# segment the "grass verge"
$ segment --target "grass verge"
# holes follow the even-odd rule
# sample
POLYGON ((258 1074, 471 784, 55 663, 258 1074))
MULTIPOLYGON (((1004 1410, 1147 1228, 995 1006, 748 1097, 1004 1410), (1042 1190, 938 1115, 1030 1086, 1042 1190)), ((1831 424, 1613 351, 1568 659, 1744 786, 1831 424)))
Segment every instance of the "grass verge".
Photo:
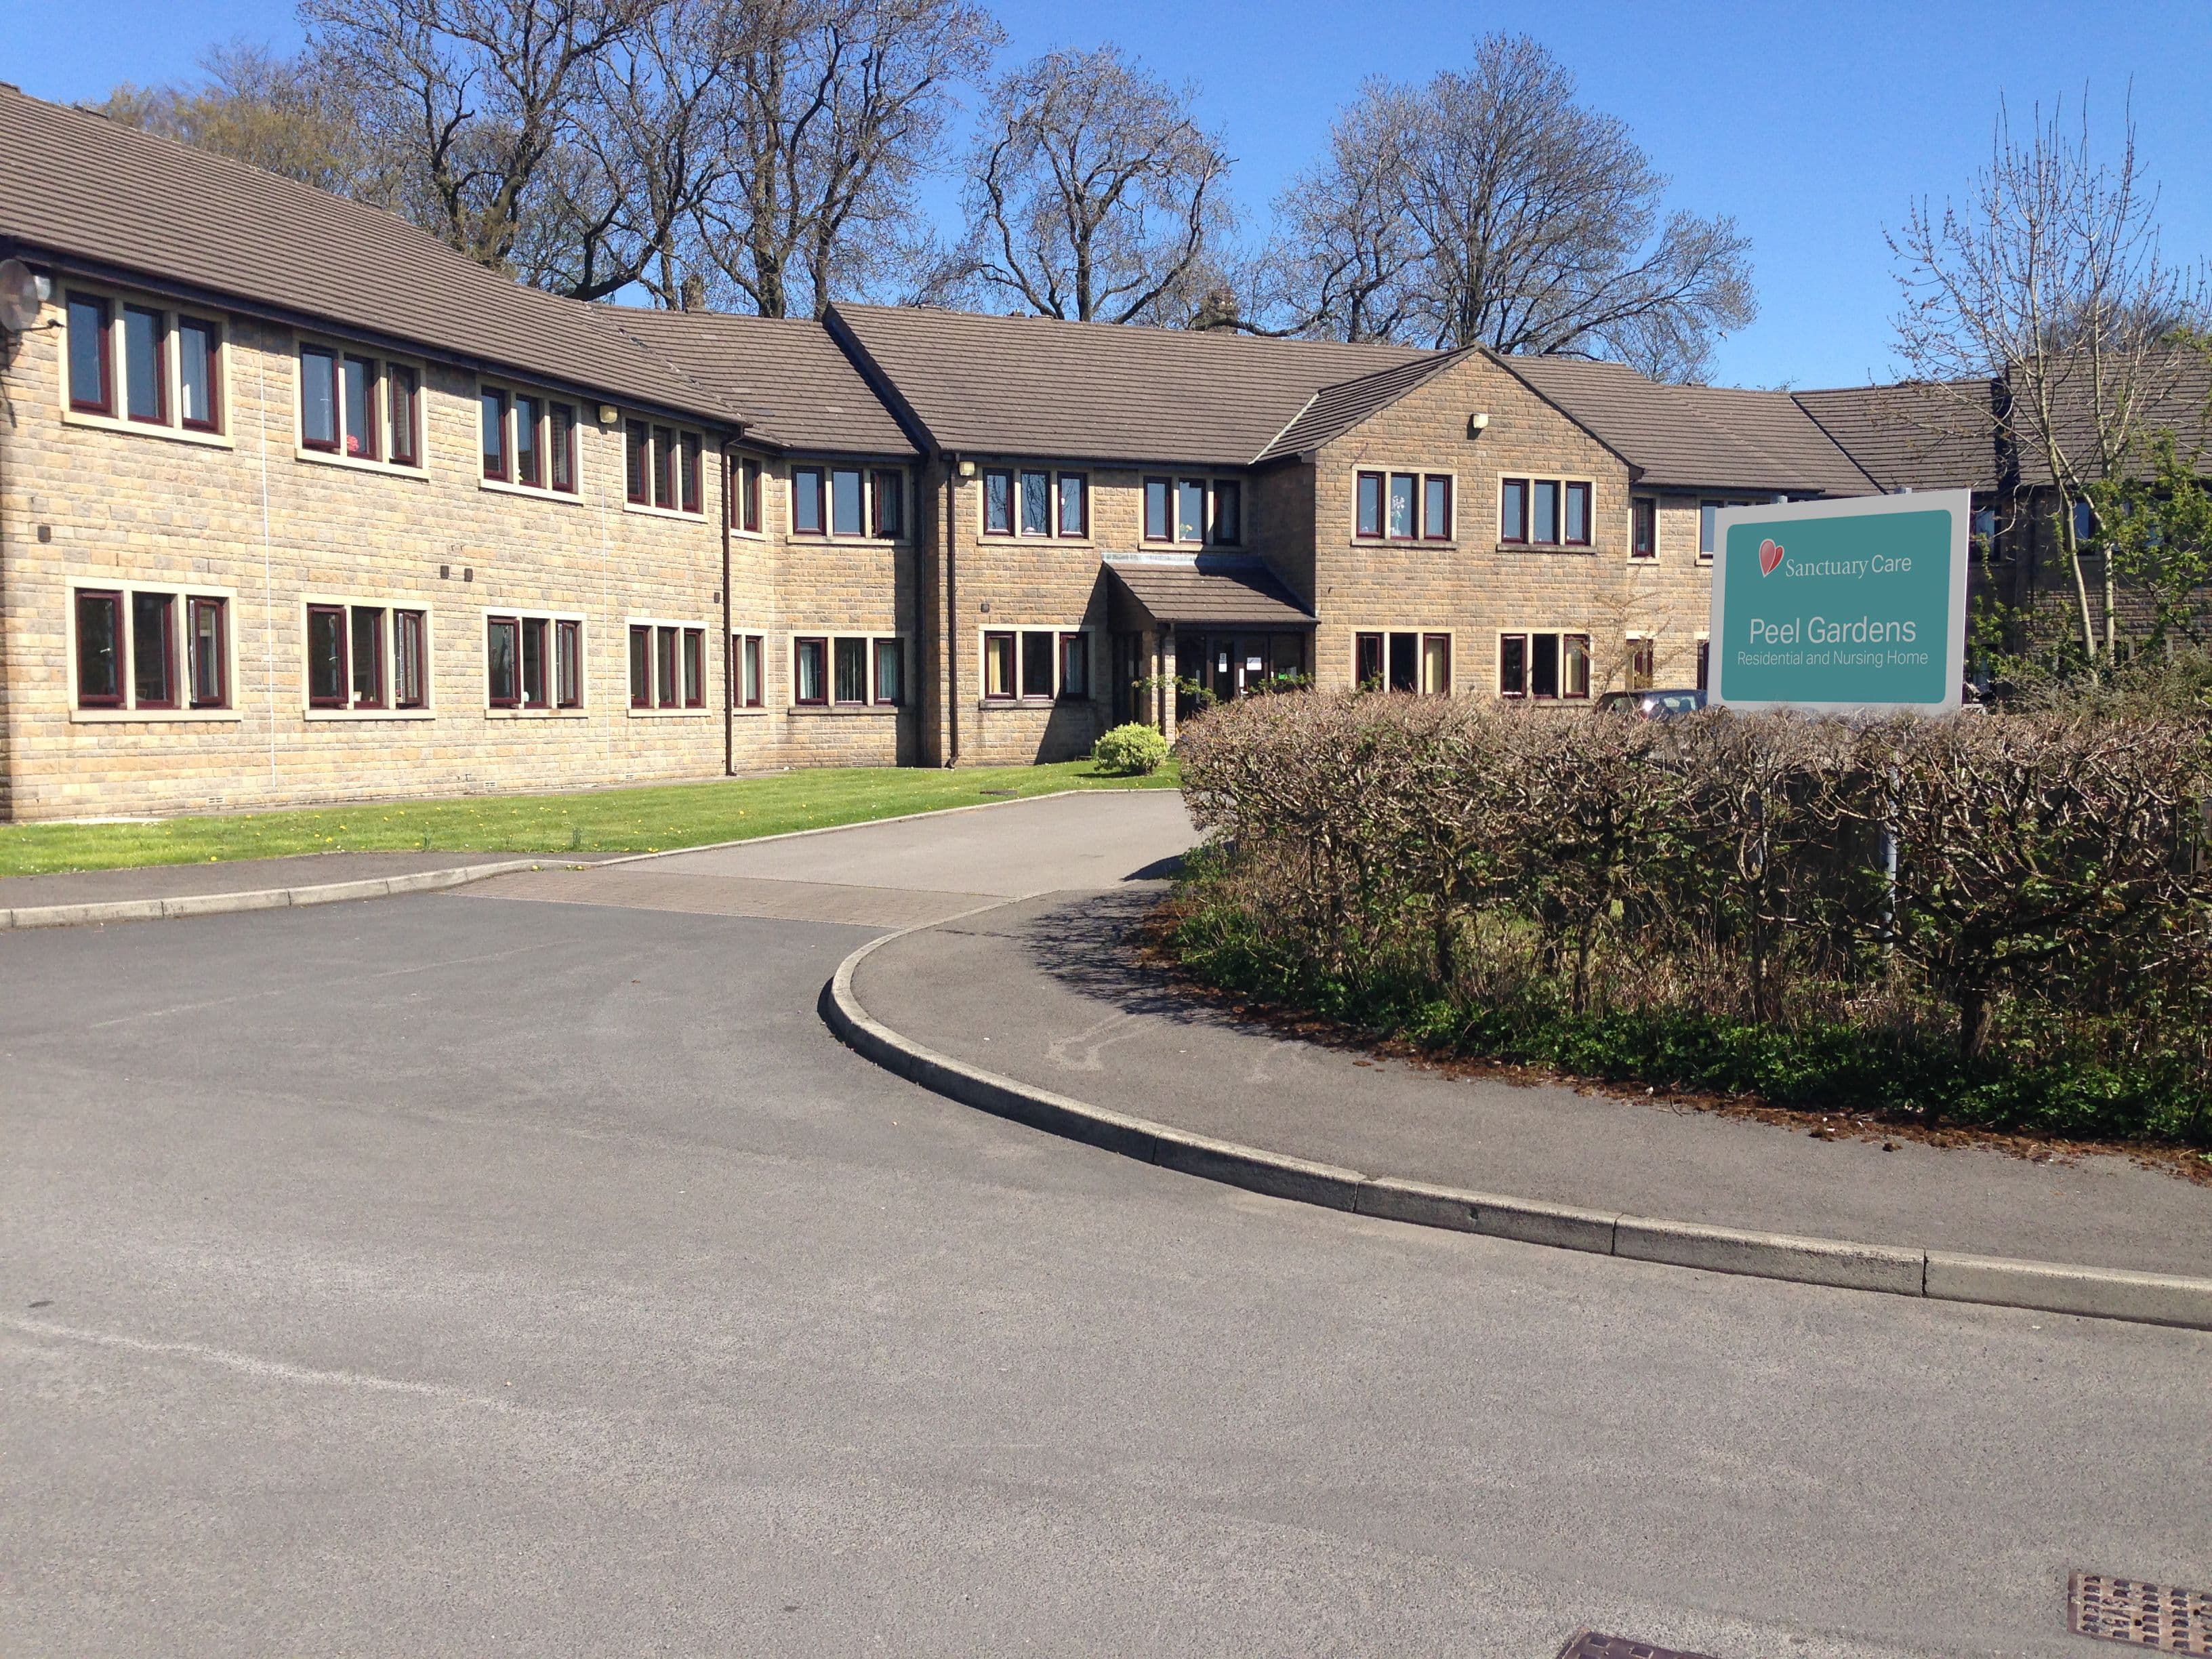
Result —
POLYGON ((0 825, 0 876, 362 851, 605 853, 659 851, 849 823, 1077 788, 1172 788, 1180 781, 1173 763, 1147 778, 1104 774, 1086 760, 1060 764, 946 770, 901 768, 819 769, 744 779, 537 796, 488 796, 167 819, 150 823, 0 825))

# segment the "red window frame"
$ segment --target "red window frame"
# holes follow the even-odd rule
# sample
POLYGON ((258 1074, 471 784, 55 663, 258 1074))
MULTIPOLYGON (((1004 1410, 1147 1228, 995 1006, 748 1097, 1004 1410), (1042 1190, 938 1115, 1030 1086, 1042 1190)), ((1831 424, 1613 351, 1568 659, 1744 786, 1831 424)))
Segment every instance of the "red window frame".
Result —
POLYGON ((630 505, 649 505, 650 431, 645 423, 630 419, 625 422, 624 435, 626 497, 630 505))
POLYGON ((495 708, 514 708, 520 706, 522 668, 520 618, 511 616, 495 616, 486 617, 486 684, 488 706, 495 708), (491 643, 495 636, 503 633, 508 640, 509 684, 502 692, 496 676, 497 655, 491 643))
POLYGON ((736 499, 738 518, 736 527, 750 533, 758 533, 763 528, 763 465, 757 459, 747 457, 739 461, 739 487, 736 499))
POLYGON ((508 421, 510 400, 504 390, 484 390, 480 392, 480 447, 483 450, 483 477, 489 482, 510 482, 512 471, 512 441, 508 421), (484 430, 487 417, 494 416, 495 410, 497 448, 483 448, 484 438, 491 434, 484 430))
POLYGON ((427 614, 421 610, 394 610, 392 614, 392 657, 391 683, 394 708, 417 709, 427 707, 428 686, 427 643, 427 614))
POLYGON ((1592 486, 1587 482, 1562 480, 1560 489, 1560 546, 1589 547, 1593 544, 1594 528, 1592 510, 1594 503, 1592 486), (1568 528, 1572 518, 1572 503, 1578 496, 1581 506, 1582 532, 1578 538, 1569 534, 1568 528))
POLYGON ((1696 642, 1695 690, 1708 690, 1709 683, 1711 642, 1709 639, 1699 639, 1696 642))
POLYGON ((686 628, 682 630, 681 694, 683 706, 686 708, 704 708, 706 703, 706 668, 704 647, 705 631, 703 628, 686 628))
POLYGON ((118 590, 76 589, 74 609, 77 683, 77 706, 82 708, 120 708, 126 705, 129 666, 123 593, 118 590), (112 691, 109 693, 88 693, 84 688, 85 644, 84 612, 88 603, 109 608, 112 691))
POLYGON ((1012 702, 1018 698, 1018 657, 1016 634, 1010 630, 990 630, 983 635, 981 689, 984 701, 1012 702), (994 692, 991 689, 991 664, 994 654, 1004 653, 1005 672, 1003 678, 1004 690, 994 692))
POLYGON ((307 705, 312 708, 342 709, 350 706, 351 690, 349 607, 338 605, 310 604, 306 606, 307 673, 307 705), (336 695, 316 691, 314 659, 316 622, 319 617, 329 617, 333 623, 336 650, 333 680, 337 690, 336 695))
POLYGON ((1525 633, 1503 633, 1498 637, 1498 689, 1500 696, 1510 698, 1526 698, 1529 690, 1530 659, 1528 635, 1525 633), (1517 664, 1511 659, 1517 657, 1517 664))
POLYGON ((131 705, 137 709, 174 710, 181 705, 176 634, 178 601, 175 594, 135 590, 130 594, 130 661, 131 705), (142 605, 149 602, 159 617, 158 660, 163 691, 151 697, 142 695, 139 678, 142 658, 147 650, 146 631, 142 618, 142 605))
POLYGON ((981 474, 981 534, 988 537, 1013 538, 1016 534, 1018 520, 1017 475, 1012 468, 987 468, 981 474), (1003 488, 1004 522, 997 526, 993 523, 993 489, 994 483, 1003 488))
POLYGON ((385 657, 385 611, 383 607, 349 606, 348 614, 349 690, 351 695, 350 706, 356 708, 383 708, 388 691, 385 657), (366 640, 369 657, 369 691, 363 696, 358 685, 362 662, 361 620, 365 617, 374 618, 366 640))
POLYGON ((869 489, 870 530, 877 539, 896 540, 903 535, 903 474, 896 471, 878 469, 872 472, 869 489))
POLYGON ((339 426, 343 451, 349 459, 374 461, 383 459, 380 440, 381 385, 378 361, 358 354, 347 353, 341 360, 339 379, 339 426), (356 432, 345 402, 345 375, 347 369, 357 367, 362 374, 362 413, 366 430, 356 432))
POLYGON ((830 512, 828 472, 824 467, 814 466, 794 466, 791 471, 792 488, 791 496, 792 533, 794 537, 826 538, 829 532, 830 512), (799 482, 803 477, 813 480, 815 522, 811 526, 802 525, 799 520, 801 495, 799 482))
POLYGON ((1647 560, 1656 558, 1656 501, 1655 497, 1638 496, 1632 501, 1632 528, 1630 554, 1632 559, 1647 560))
POLYGON ((903 641, 894 638, 879 638, 872 641, 870 648, 871 696, 877 706, 896 707, 902 702, 904 675, 903 641), (884 690, 882 668, 887 654, 894 665, 892 695, 885 696, 884 690))
POLYGON ((163 426, 170 425, 167 376, 167 328, 165 315, 155 308, 126 304, 122 307, 126 344, 126 372, 124 399, 126 419, 143 424, 163 426), (153 380, 154 409, 151 414, 141 414, 129 407, 129 336, 132 317, 149 319, 153 360, 153 380))
POLYGON ((1356 472, 1353 509, 1354 540, 1384 540, 1386 514, 1387 483, 1384 472, 1364 470, 1356 472))
POLYGON ((1656 641, 1649 635, 1632 637, 1628 641, 1629 649, 1626 676, 1628 690, 1644 690, 1653 689, 1656 684, 1656 641))
POLYGON ((186 651, 190 706, 194 708, 227 708, 229 705, 228 600, 218 597, 194 596, 186 600, 186 651), (215 633, 214 684, 211 694, 203 684, 198 653, 200 618, 210 612, 213 615, 215 633))
POLYGON ((543 399, 530 394, 517 394, 513 399, 514 418, 512 427, 515 483, 527 487, 544 487, 547 477, 543 399))
POLYGON ((1450 474, 1423 474, 1422 492, 1419 499, 1418 532, 1420 540, 1447 542, 1452 540, 1455 523, 1455 480, 1450 474), (1433 521, 1430 508, 1430 491, 1441 485, 1443 493, 1443 509, 1440 524, 1433 521))
POLYGON ((556 492, 575 494, 579 491, 577 434, 578 422, 575 404, 556 401, 547 404, 548 463, 550 487, 556 492))
POLYGON ((763 640, 758 634, 740 634, 732 635, 733 656, 736 671, 730 684, 733 708, 759 708, 764 705, 765 682, 763 640), (750 690, 746 690, 748 673, 750 678, 750 690))
POLYGON ((548 709, 553 706, 553 684, 552 632, 550 618, 525 617, 520 619, 518 667, 521 707, 532 709, 548 709), (531 671, 533 644, 536 655, 535 683, 531 671))
POLYGON ((684 513, 701 514, 703 509, 702 468, 702 441, 698 434, 689 432, 681 433, 678 441, 680 507, 684 513))
POLYGON ((633 624, 629 629, 629 703, 633 709, 653 708, 653 642, 654 629, 648 625, 633 624))
POLYGON ((417 372, 410 367, 387 362, 385 366, 385 394, 391 463, 411 467, 419 465, 418 428, 419 380, 417 372))
POLYGON ((1054 696, 1060 700, 1086 701, 1091 694, 1091 640, 1087 631, 1076 630, 1060 633, 1058 638, 1057 685, 1054 696), (1078 665, 1079 672, 1072 676, 1069 671, 1071 664, 1078 665))
POLYGON ((837 636, 832 643, 830 697, 835 704, 846 707, 866 706, 872 699, 872 653, 871 641, 864 636, 837 636), (842 681, 844 665, 855 650, 858 656, 858 696, 848 697, 842 695, 842 681))
POLYGON ((583 654, 581 642, 582 623, 574 619, 561 619, 555 623, 555 704, 559 708, 575 708, 583 707, 583 654))
POLYGON ((1048 469, 1023 468, 1017 474, 1014 513, 1016 533, 1023 538, 1049 538, 1055 534, 1058 508, 1053 474, 1048 469), (1033 480, 1037 482, 1042 497, 1042 521, 1041 529, 1032 530, 1028 527, 1026 507, 1030 494, 1029 486, 1033 480))
POLYGON ((675 432, 672 428, 656 425, 653 428, 653 447, 652 457, 653 507, 672 511, 677 501, 675 432))
POLYGON ((1354 685, 1357 690, 1386 690, 1388 683, 1387 636, 1381 631, 1360 631, 1354 637, 1354 685))
POLYGON ((1223 546, 1239 546, 1243 545, 1241 480, 1215 479, 1209 483, 1207 512, 1208 538, 1211 544, 1223 546), (1230 515, 1235 521, 1224 533, 1223 504, 1224 501, 1232 504, 1230 515))
POLYGON ((1590 647, 1590 637, 1587 633, 1563 632, 1560 635, 1560 669, 1561 684, 1560 699, 1565 702, 1586 701, 1591 696, 1594 665, 1590 647), (1566 690, 1570 642, 1579 643, 1583 684, 1579 691, 1566 690))
POLYGON ((177 320, 179 386, 181 393, 185 336, 188 331, 199 330, 206 343, 203 364, 208 411, 205 420, 185 416, 179 409, 179 423, 185 429, 211 433, 222 430, 222 394, 221 370, 222 324, 213 319, 191 315, 179 315, 177 320))
POLYGON ((1052 630, 1024 629, 1021 633, 1019 696, 1024 701, 1050 700, 1056 695, 1059 663, 1056 637, 1052 630), (1046 683, 1041 690, 1031 688, 1033 658, 1040 658, 1044 668, 1046 683))
POLYGON ((1499 480, 1499 543, 1518 545, 1528 544, 1530 531, 1531 500, 1529 478, 1506 477, 1499 480), (1514 502, 1517 491, 1517 505, 1509 507, 1509 502, 1514 502))
POLYGON ((343 416, 342 391, 339 382, 339 352, 333 348, 302 342, 298 353, 301 380, 301 443, 304 448, 326 453, 341 453, 343 443, 343 416), (308 434, 307 424, 307 390, 311 372, 326 379, 331 422, 331 436, 325 441, 308 434), (318 360, 327 368, 326 376, 320 369, 311 369, 311 360, 318 360))
POLYGON ((1063 471, 1057 474, 1054 509, 1054 524, 1056 535, 1071 539, 1087 539, 1091 534, 1090 497, 1087 472, 1063 471), (1073 528, 1068 527, 1066 509, 1068 504, 1070 486, 1073 486, 1077 522, 1073 528))
POLYGON ((98 399, 81 398, 73 372, 70 381, 70 407, 73 411, 112 416, 115 408, 112 337, 113 310, 112 303, 106 296, 70 293, 67 307, 73 343, 68 358, 71 370, 75 368, 74 331, 76 326, 76 311, 82 307, 96 312, 99 320, 97 336, 98 399))
POLYGON ((828 636, 801 636, 793 639, 793 699, 795 705, 811 707, 828 707, 832 694, 830 648, 828 636), (817 694, 811 696, 801 695, 805 679, 799 665, 811 647, 815 660, 817 694))
POLYGON ((1175 480, 1169 477, 1150 476, 1143 478, 1143 512, 1142 540, 1159 544, 1173 544, 1176 526, 1176 506, 1175 480), (1154 510, 1156 501, 1159 507, 1157 517, 1154 510))
POLYGON ((1449 633, 1424 632, 1420 637, 1416 664, 1416 690, 1422 695, 1449 697, 1451 694, 1453 680, 1453 642, 1449 633), (1423 686, 1429 659, 1429 650, 1431 644, 1441 644, 1443 669, 1441 686, 1432 691, 1423 686))

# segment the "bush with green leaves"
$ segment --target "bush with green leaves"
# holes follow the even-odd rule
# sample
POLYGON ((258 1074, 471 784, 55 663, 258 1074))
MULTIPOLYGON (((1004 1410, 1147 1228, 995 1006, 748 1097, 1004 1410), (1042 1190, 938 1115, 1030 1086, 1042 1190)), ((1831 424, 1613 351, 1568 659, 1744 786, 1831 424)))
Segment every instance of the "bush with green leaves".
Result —
POLYGON ((1157 771, 1168 757, 1169 745, 1164 736, 1152 726, 1139 723, 1128 723, 1112 729, 1097 738, 1092 755, 1093 762, 1104 771, 1129 775, 1148 775, 1157 771))
POLYGON ((2004 1127, 2212 1143, 2212 720, 2181 714, 2051 708, 1929 719, 1850 721, 1717 711, 1674 721, 1431 699, 1304 696, 1229 704, 1187 725, 1179 741, 1186 799, 1214 843, 1188 866, 1177 938, 1186 960, 1214 981, 1457 1050, 1656 1085, 1747 1091, 1787 1103, 1899 1107, 2004 1127))

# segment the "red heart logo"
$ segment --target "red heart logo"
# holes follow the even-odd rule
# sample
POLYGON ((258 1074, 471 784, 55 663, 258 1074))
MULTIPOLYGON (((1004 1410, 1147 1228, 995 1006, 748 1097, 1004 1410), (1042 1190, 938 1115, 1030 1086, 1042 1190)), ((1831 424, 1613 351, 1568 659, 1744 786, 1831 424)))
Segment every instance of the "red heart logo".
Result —
POLYGON ((1769 538, 1762 541, 1759 551, 1759 562, 1763 576, 1771 574, 1783 561, 1785 550, 1782 545, 1769 538))

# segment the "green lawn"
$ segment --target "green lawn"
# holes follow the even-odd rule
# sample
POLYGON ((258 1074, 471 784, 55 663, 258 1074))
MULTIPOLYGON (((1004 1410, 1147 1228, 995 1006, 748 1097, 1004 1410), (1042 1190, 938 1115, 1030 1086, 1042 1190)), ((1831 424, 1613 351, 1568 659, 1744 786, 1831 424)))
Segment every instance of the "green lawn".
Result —
POLYGON ((657 851, 852 823, 1073 788, 1175 787, 1180 781, 1173 762, 1148 779, 1104 775, 1088 760, 1058 764, 953 770, 879 768, 821 769, 757 778, 553 795, 471 798, 179 818, 149 823, 0 825, 0 876, 347 851, 498 851, 557 854, 657 851))

